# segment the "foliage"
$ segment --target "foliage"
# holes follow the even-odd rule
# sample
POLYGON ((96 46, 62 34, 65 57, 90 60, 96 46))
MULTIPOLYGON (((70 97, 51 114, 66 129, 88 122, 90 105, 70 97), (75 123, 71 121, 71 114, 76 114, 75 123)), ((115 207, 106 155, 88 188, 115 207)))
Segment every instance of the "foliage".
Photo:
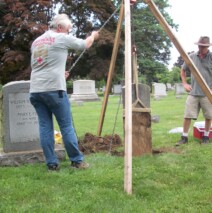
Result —
MULTIPOLYGON (((0 82, 3 84, 13 80, 29 79, 31 70, 30 65, 30 47, 33 40, 47 30, 48 24, 57 11, 68 14, 74 23, 73 34, 84 39, 93 29, 100 29, 104 24, 104 28, 101 30, 99 39, 91 49, 87 50, 71 71, 71 79, 78 75, 82 78, 87 78, 100 81, 103 80, 107 81, 107 77, 108 73, 117 25, 119 15, 118 12, 112 17, 111 16, 121 1, 115 0, 114 1, 108 0, 96 1, 98 0, 61 0, 63 1, 53 0, 49 1, 45 0, 5 0, 5 4, 0 4, 0 82)), ((153 81, 158 82, 161 78, 162 73, 166 73, 166 63, 169 61, 171 44, 169 39, 147 6, 140 0, 132 8, 132 38, 133 44, 136 44, 138 53, 138 62, 139 70, 148 85, 153 81)), ((114 81, 120 81, 123 75, 124 43, 124 36, 122 32, 114 76, 114 81)), ((168 22, 172 27, 177 28, 173 21, 167 13, 165 9, 169 6, 166 0, 156 0, 155 2, 162 13, 168 22)), ((78 58, 81 52, 71 50, 67 62, 67 70, 69 70, 73 64, 78 58)))
MULTIPOLYGON (((71 77, 73 77, 80 74, 81 77, 87 77, 91 79, 98 80, 107 79, 108 72, 109 68, 114 41, 118 17, 119 14, 117 12, 112 18, 111 15, 116 9, 112 1, 105 0, 101 1, 65 1, 60 10, 60 12, 64 12, 68 14, 72 14, 72 18, 75 27, 74 30, 77 37, 85 38, 92 30, 97 29, 101 29, 100 33, 100 37, 93 47, 87 51, 83 56, 78 62, 74 68, 71 73, 71 77), (106 23, 107 23, 104 28, 100 28, 106 23), (109 18, 111 18, 109 22, 109 18)), ((72 50, 71 51, 72 58, 68 66, 69 68, 73 62, 78 59, 80 53, 72 50)), ((120 63, 119 61, 121 58, 121 53, 120 53, 116 64, 120 63)))
MULTIPOLYGON (((183 66, 184 61, 182 57, 183 56, 179 56, 177 60, 174 64, 174 66, 181 68, 182 64, 183 66)), ((187 54, 189 55, 194 52, 189 52, 187 54)))
POLYGON ((100 80, 95 82, 95 87, 99 89, 97 90, 101 90, 105 85, 106 87, 106 83, 104 79, 100 80))
POLYGON ((67 88, 73 89, 73 80, 68 80, 66 83, 67 88))
MULTIPOLYGON (((150 85, 153 82, 157 82, 160 80, 159 76, 165 74, 167 71, 166 65, 170 58, 170 52, 171 42, 169 38, 164 31, 146 4, 142 2, 135 5, 132 11, 132 33, 133 41, 137 48, 139 70, 143 76, 144 75, 147 81, 146 83, 150 85)), ((177 25, 175 25, 173 21, 169 15, 166 11, 166 9, 169 5, 166 0, 156 0, 155 3, 160 11, 171 27, 176 28, 177 30, 177 25)))
MULTIPOLYGON (((30 47, 33 40, 47 30, 48 23, 52 18, 56 11, 54 9, 58 1, 36 0, 24 1, 16 0, 15 2, 11 0, 5 0, 6 6, 4 5, 5 13, 0 13, 1 19, 0 54, 1 63, 0 64, 0 72, 1 76, 0 81, 4 84, 9 81, 23 79, 29 79, 30 71, 30 47)), ((60 11, 69 14, 74 22, 74 27, 75 35, 81 38, 85 38, 88 33, 94 28, 98 28, 111 14, 114 10, 114 6, 111 1, 98 2, 92 1, 76 1, 60 1, 61 6, 60 11), (92 25, 91 15, 93 19, 93 23, 92 25)), ((72 73, 72 77, 79 74, 85 77, 89 72, 92 79, 100 79, 105 78, 109 66, 113 43, 114 35, 115 19, 112 20, 102 32, 102 39, 100 38, 97 46, 90 51, 87 51, 83 58, 72 73)), ((67 68, 68 70, 71 63, 78 58, 78 54, 72 51, 68 59, 67 68)), ((1 4, 0 8, 4 8, 1 4)))
POLYGON ((181 82, 180 72, 180 68, 178 67, 173 67, 171 71, 169 72, 168 73, 168 82, 172 84, 176 83, 181 82))
POLYGON ((156 77, 158 81, 158 82, 165 83, 163 84, 169 83, 168 73, 168 69, 165 70, 165 71, 161 73, 157 73, 156 76, 156 77))
POLYGON ((30 47, 33 40, 41 34, 47 29, 47 24, 53 14, 53 1, 43 0, 30 0, 26 1, 14 0, 5 0, 5 5, 0 5, 0 10, 3 6, 4 10, 4 13, 0 13, 0 74, 0 80, 3 85, 9 81, 23 79, 29 79, 30 71, 30 47))

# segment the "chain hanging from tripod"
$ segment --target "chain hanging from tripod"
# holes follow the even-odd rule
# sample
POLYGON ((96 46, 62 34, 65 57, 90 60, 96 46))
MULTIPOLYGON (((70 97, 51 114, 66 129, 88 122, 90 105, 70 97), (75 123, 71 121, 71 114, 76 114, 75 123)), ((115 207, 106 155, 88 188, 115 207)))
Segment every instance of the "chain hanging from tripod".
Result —
MULTIPOLYGON (((120 9, 121 3, 111 15, 104 23, 98 31, 100 32, 111 19, 118 11, 120 9)), ((86 51, 88 49, 84 49, 83 51, 76 60, 73 64, 69 70, 69 72, 71 72, 75 66, 82 57, 86 51)))

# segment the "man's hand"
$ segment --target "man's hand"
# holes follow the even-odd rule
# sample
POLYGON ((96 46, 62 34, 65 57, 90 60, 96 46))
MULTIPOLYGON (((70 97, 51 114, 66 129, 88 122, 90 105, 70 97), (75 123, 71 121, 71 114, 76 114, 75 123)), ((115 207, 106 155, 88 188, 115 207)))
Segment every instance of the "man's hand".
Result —
POLYGON ((92 31, 91 36, 93 36, 94 40, 97 40, 99 37, 99 32, 97 31, 92 31))
POLYGON ((191 85, 186 83, 182 85, 184 86, 184 89, 188 92, 190 92, 192 89, 191 85))
POLYGON ((65 71, 65 78, 67 79, 69 76, 69 71, 65 71))

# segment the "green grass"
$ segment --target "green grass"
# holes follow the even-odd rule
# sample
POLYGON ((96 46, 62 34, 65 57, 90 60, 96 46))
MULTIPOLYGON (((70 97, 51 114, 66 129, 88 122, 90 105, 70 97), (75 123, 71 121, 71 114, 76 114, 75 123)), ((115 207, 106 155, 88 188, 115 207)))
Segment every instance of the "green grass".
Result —
MULTIPOLYGON (((133 191, 132 195, 127 195, 124 191, 124 158, 110 155, 105 153, 99 153, 86 156, 86 161, 90 163, 91 167, 82 171, 69 169, 69 161, 61 162, 61 170, 57 173, 48 173, 44 164, 26 165, 18 167, 0 167, 0 212, 4 213, 17 212, 38 212, 97 213, 140 213, 175 212, 208 213, 212 211, 212 143, 201 147, 197 140, 192 137, 192 125, 188 144, 178 148, 178 152, 170 152, 152 155, 145 155, 133 158, 133 191)), ((184 106, 186 95, 181 99, 176 99, 172 91, 168 96, 159 101, 151 100, 152 115, 160 115, 160 123, 152 123, 152 131, 153 149, 164 147, 172 149, 179 138, 181 134, 168 134, 168 131, 173 128, 182 126, 184 106)), ((78 137, 83 137, 86 132, 96 134, 101 110, 101 102, 91 102, 78 106, 73 103, 72 106, 74 121, 78 137)), ((102 135, 112 134, 118 105, 119 97, 115 96, 110 96, 103 128, 102 135)), ((115 132, 123 138, 122 108, 120 108, 116 125, 115 132)), ((201 114, 198 120, 203 120, 201 114)), ((58 129, 57 124, 54 128, 58 129)))

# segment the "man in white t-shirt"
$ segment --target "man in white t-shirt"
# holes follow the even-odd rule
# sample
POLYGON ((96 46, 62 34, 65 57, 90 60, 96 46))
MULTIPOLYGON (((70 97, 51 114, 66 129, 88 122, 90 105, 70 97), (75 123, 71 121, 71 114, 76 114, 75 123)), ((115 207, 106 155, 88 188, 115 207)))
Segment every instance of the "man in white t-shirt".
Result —
POLYGON ((83 50, 91 47, 93 43, 99 36, 98 31, 93 31, 90 36, 85 39, 85 40, 77 38, 69 34, 72 24, 70 20, 66 14, 60 14, 55 16, 50 24, 50 29, 33 42, 31 48, 31 66, 32 70, 31 74, 30 93, 30 101, 37 113, 39 122, 40 140, 41 145, 45 158, 48 170, 59 170, 59 162, 54 150, 54 146, 55 142, 54 137, 53 114, 56 118, 62 135, 65 148, 71 162, 71 166, 77 168, 85 168, 89 167, 89 164, 84 162, 84 155, 79 151, 77 138, 75 132, 72 121, 71 107, 66 90, 66 78, 68 75, 65 69, 68 53, 68 49, 83 50))

